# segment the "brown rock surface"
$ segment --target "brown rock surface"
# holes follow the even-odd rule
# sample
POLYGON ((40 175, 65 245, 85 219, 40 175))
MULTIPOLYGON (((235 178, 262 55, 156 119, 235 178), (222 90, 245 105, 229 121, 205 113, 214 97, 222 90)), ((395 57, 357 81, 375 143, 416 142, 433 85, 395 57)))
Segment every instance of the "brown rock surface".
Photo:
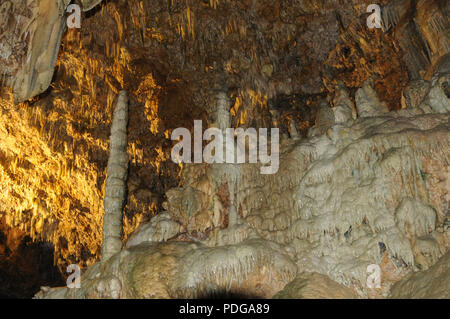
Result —
POLYGON ((14 88, 14 98, 16 102, 23 102, 45 91, 49 86, 53 76, 62 36, 66 26, 64 15, 65 9, 68 4, 66 0, 16 1, 4 1, 0 11, 2 23, 0 27, 0 36, 2 40, 0 65, 4 67, 2 71, 3 81, 14 88))

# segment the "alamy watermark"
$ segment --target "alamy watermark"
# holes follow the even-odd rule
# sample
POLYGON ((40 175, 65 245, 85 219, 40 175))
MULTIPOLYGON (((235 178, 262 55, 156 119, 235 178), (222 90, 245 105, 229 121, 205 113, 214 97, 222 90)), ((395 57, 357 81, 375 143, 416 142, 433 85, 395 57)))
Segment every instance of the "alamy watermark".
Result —
POLYGON ((186 128, 176 128, 171 135, 171 139, 177 141, 181 138, 183 139, 172 148, 171 155, 171 159, 176 163, 200 163, 205 162, 210 164, 215 163, 229 163, 234 164, 251 163, 255 163, 259 162, 264 165, 260 167, 261 174, 274 174, 278 171, 279 165, 279 128, 270 128, 270 156, 268 150, 268 128, 260 128, 258 131, 254 128, 248 128, 244 130, 243 128, 227 128, 223 130, 216 128, 208 128, 202 134, 202 121, 194 120, 194 143, 193 160, 192 157, 192 143, 191 132, 186 128), (203 141, 211 141, 202 149, 203 141), (248 157, 246 152, 248 146, 248 157))
POLYGON ((367 18, 366 22, 367 26, 369 29, 378 28, 378 29, 383 27, 382 26, 381 7, 379 5, 375 4, 370 4, 367 8, 366 13, 371 13, 367 18))
POLYGON ((366 269, 366 273, 368 274, 366 282, 367 289, 368 288, 372 289, 377 288, 381 288, 381 269, 379 265, 375 264, 369 264, 366 269))

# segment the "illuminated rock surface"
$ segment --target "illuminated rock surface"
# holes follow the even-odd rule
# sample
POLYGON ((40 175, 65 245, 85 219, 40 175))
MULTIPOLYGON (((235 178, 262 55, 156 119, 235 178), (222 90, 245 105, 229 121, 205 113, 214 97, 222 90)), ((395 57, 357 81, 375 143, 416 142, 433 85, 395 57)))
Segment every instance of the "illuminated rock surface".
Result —
MULTIPOLYGON (((292 292, 292 296, 311 295, 327 297, 319 287, 334 286, 339 297, 342 285, 360 297, 389 297, 391 285, 415 271, 413 282, 420 282, 420 276, 447 276, 433 271, 435 265, 449 263, 442 259, 449 247, 449 73, 448 4, 444 1, 381 0, 384 30, 368 30, 365 11, 370 0, 335 1, 245 1, 223 0, 199 1, 116 1, 82 0, 81 29, 66 30, 64 11, 69 2, 60 0, 30 1, 8 0, 0 5, 0 72, 2 87, 0 94, 0 219, 2 223, 0 242, 0 269, 11 269, 26 256, 54 253, 54 264, 64 276, 67 264, 78 264, 84 269, 82 290, 45 290, 46 297, 190 297, 219 294, 271 297, 302 272, 316 273, 293 283, 290 288, 307 281, 307 291, 292 292), (204 127, 280 127, 280 169, 275 175, 261 175, 259 165, 177 165, 170 160, 172 130, 178 127, 193 128, 193 120, 203 120, 204 127), (105 263, 99 263, 103 239, 105 188, 115 101, 122 90, 128 91, 128 126, 125 149, 129 159, 122 228, 115 221, 115 252, 120 245, 120 233, 125 248, 105 263), (379 264, 382 272, 382 289, 366 289, 367 265, 379 264), (221 275, 210 275, 217 265, 221 275), (191 262, 190 276, 185 268, 191 262)), ((37 274, 26 288, 9 288, 12 296, 32 296, 39 285, 61 285, 60 278, 51 279, 56 269, 46 265, 41 279, 37 274)), ((2 287, 13 287, 20 277, 0 276, 2 287)), ((410 284, 405 294, 415 296, 410 290, 422 284, 410 284)), ((429 295, 425 288, 418 288, 417 296, 429 295)), ((29 264, 26 273, 40 273, 29 264)))

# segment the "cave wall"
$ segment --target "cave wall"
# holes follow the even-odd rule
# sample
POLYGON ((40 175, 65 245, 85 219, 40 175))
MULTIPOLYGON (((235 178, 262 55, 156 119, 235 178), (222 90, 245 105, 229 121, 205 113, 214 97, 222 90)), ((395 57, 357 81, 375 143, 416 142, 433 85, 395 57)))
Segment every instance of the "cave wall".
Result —
POLYGON ((278 126, 285 138, 293 134, 292 125, 303 138, 310 134, 312 126, 320 136, 328 123, 321 114, 329 114, 329 105, 337 106, 339 101, 335 99, 343 84, 353 106, 359 90, 369 79, 379 99, 385 102, 388 110, 398 110, 422 98, 409 93, 409 80, 421 79, 430 80, 436 66, 448 52, 448 21, 444 15, 449 6, 443 1, 382 1, 384 30, 369 30, 365 27, 367 0, 340 1, 240 1, 81 1, 83 12, 81 29, 66 29, 64 12, 69 1, 47 0, 43 1, 3 1, 0 10, 0 65, 2 74, 0 152, 2 191, 1 213, 10 227, 19 228, 34 240, 51 242, 55 248, 55 261, 62 271, 69 262, 87 266, 98 260, 102 241, 103 205, 111 119, 116 96, 122 88, 129 92, 128 153, 130 157, 127 202, 124 213, 124 241, 140 225, 162 210, 167 191, 182 182, 181 168, 170 160, 170 132, 177 127, 192 128, 193 119, 201 119, 214 126, 216 90, 225 91, 231 102, 230 111, 233 126, 250 127, 278 126), (409 38, 417 39, 419 46, 410 47, 409 38))

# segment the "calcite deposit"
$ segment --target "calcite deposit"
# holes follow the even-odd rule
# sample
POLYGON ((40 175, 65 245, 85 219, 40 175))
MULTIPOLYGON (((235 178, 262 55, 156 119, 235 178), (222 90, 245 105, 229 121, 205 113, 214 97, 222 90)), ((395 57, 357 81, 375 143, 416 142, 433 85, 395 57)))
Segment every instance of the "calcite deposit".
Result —
POLYGON ((301 273, 281 291, 276 294, 273 298, 286 299, 356 299, 357 295, 350 289, 331 280, 326 276, 316 273, 301 273))
POLYGON ((439 261, 426 271, 418 273, 411 273, 393 286, 390 297, 393 298, 400 298, 404 299, 411 298, 449 299, 450 297, 450 281, 449 252, 439 261))
POLYGON ((122 246, 123 214, 123 209, 125 204, 126 184, 128 173, 127 135, 128 113, 128 97, 126 91, 121 91, 117 99, 111 126, 110 149, 107 170, 107 176, 105 184, 105 189, 103 229, 102 259, 107 260, 113 255, 121 250, 122 246))
MULTIPOLYGON (((158 1, 142 0, 118 1, 82 0, 73 2, 82 9, 81 29, 66 28, 68 0, 10 0, 0 3, 0 185, 0 271, 13 269, 26 256, 52 256, 54 265, 36 275, 28 285, 11 289, 10 296, 32 296, 42 284, 36 298, 190 298, 224 296, 276 298, 448 298, 448 249, 450 245, 450 121, 450 74, 448 2, 437 0, 381 0, 381 29, 367 27, 367 0, 338 1, 262 0, 158 1), (192 133, 195 119, 204 125, 224 132, 227 128, 279 128, 280 140, 268 139, 268 148, 279 146, 279 168, 274 174, 261 174, 262 163, 178 163, 171 160, 173 130, 183 127, 192 133), (61 280, 69 263, 82 267, 81 288, 63 288, 61 280), (380 287, 371 288, 367 280, 373 268, 379 269, 380 287)), ((21 278, 0 276, 2 287, 10 287, 21 278)), ((32 264, 23 271, 33 273, 32 264)))
MULTIPOLYGON (((369 96, 362 94, 357 102, 371 107, 355 107, 365 115, 330 126, 325 134, 301 140, 292 139, 284 143, 281 150, 280 174, 260 175, 256 164, 237 164, 225 170, 218 170, 218 164, 189 164, 183 171, 182 188, 169 190, 166 217, 154 218, 150 225, 137 231, 123 251, 106 264, 88 269, 85 277, 88 284, 82 290, 58 289, 46 297, 84 297, 101 296, 95 283, 111 277, 118 278, 122 285, 117 291, 108 290, 106 296, 139 297, 189 297, 214 295, 218 291, 242 295, 241 286, 249 296, 267 297, 302 272, 321 273, 330 283, 312 284, 331 288, 333 292, 301 292, 302 283, 291 283, 279 297, 387 297, 391 285, 407 273, 430 268, 446 253, 450 244, 449 230, 445 225, 448 215, 448 188, 435 188, 428 182, 436 172, 448 172, 450 139, 449 112, 425 114, 419 108, 387 113, 377 111, 384 107, 371 92, 369 96), (129 295, 129 272, 116 263, 131 264, 140 269, 146 261, 137 258, 134 254, 144 254, 145 248, 150 255, 160 252, 162 260, 171 260, 171 274, 163 276, 168 281, 154 285, 164 287, 163 292, 150 294, 137 291, 129 295), (381 281, 381 286, 377 292, 366 286, 367 268, 371 264, 381 265, 387 274, 381 281), (276 276, 278 285, 270 284, 272 290, 257 285, 258 280, 267 283, 276 276), (431 158, 437 161, 434 173, 423 165, 431 158), (221 214, 228 215, 228 220, 223 224, 221 214), (186 239, 194 243, 187 247, 186 239), (233 209, 238 212, 232 219, 233 209), (188 236, 182 241, 181 234, 188 236)), ((157 276, 160 267, 148 265, 144 270, 157 276)), ((449 173, 437 178, 448 184, 449 173)))
POLYGON ((23 102, 43 92, 49 87, 54 71, 63 33, 66 25, 64 14, 66 8, 70 1, 65 0, 19 1, 4 1, 1 5, 2 23, 0 27, 1 49, 1 57, 3 61, 2 78, 6 83, 14 87, 14 98, 16 102, 23 102))

